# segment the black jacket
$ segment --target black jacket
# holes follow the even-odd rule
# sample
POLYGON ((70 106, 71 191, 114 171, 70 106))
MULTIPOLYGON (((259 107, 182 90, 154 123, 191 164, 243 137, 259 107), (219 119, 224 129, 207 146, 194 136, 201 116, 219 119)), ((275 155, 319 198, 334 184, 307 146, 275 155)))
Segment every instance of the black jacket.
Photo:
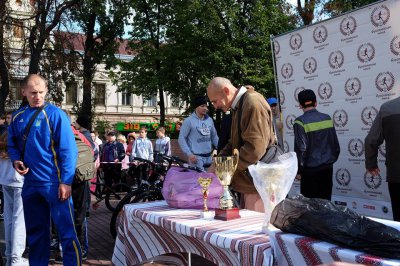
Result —
POLYGON ((340 153, 340 148, 333 122, 330 116, 326 114, 318 112, 315 108, 306 112, 295 120, 294 125, 295 142, 294 149, 297 155, 298 161, 298 171, 301 175, 302 168, 313 168, 331 165, 336 162, 340 153))

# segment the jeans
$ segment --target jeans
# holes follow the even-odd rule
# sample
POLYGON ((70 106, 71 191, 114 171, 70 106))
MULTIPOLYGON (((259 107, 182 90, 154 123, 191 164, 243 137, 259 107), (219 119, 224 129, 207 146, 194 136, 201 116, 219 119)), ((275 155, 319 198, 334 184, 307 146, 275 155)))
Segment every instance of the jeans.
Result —
POLYGON ((25 249, 26 237, 24 214, 22 198, 21 196, 22 188, 14 187, 3 185, 4 201, 4 218, 5 238, 6 248, 5 255, 8 261, 14 258, 21 258, 23 253, 25 249))

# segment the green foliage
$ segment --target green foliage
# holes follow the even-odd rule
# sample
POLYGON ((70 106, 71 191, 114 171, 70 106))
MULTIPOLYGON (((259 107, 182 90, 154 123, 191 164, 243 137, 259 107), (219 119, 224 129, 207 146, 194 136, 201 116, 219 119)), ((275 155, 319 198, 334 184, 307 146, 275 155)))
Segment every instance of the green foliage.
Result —
POLYGON ((224 76, 232 80, 235 85, 242 85, 251 84, 258 90, 265 94, 274 93, 272 59, 269 36, 282 33, 294 28, 296 20, 289 12, 290 8, 285 1, 276 0, 266 1, 256 0, 252 1, 238 0, 209 0, 205 1, 197 0, 184 1, 176 0, 150 0, 146 1, 131 1, 134 14, 131 47, 137 54, 131 62, 120 62, 122 73, 113 73, 114 80, 119 86, 119 90, 126 90, 149 97, 155 95, 160 87, 174 98, 189 102, 196 95, 205 94, 207 84, 214 76, 224 76))
POLYGON ((328 0, 324 5, 324 7, 323 12, 328 15, 331 16, 335 16, 340 15, 340 14, 354 9, 359 8, 365 5, 377 2, 377 0, 328 0))

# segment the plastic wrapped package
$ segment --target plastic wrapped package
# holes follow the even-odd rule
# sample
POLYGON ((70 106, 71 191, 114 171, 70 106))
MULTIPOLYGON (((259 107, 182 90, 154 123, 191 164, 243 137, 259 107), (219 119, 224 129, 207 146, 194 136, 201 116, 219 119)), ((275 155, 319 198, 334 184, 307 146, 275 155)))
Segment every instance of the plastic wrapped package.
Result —
POLYGON ((271 219, 271 223, 276 227, 285 232, 303 235, 329 242, 345 247, 362 251, 369 254, 394 259, 400 259, 400 231, 394 228, 372 220, 360 215, 349 209, 336 205, 329 201, 324 199, 310 199, 298 194, 297 196, 286 199, 277 205, 272 214, 271 219))
POLYGON ((203 209, 204 205, 202 188, 198 182, 199 177, 212 177, 212 182, 208 189, 207 205, 209 209, 215 209, 219 207, 219 200, 223 190, 223 188, 215 174, 211 173, 204 173, 206 172, 199 173, 195 171, 183 168, 175 167, 171 167, 168 171, 163 183, 162 194, 169 206, 176 208, 199 209, 203 209))
POLYGON ((297 158, 295 152, 291 152, 280 155, 278 158, 280 161, 268 164, 262 162, 252 165, 248 168, 253 180, 255 186, 263 202, 265 210, 265 220, 263 226, 263 231, 267 233, 268 231, 268 226, 272 211, 277 204, 285 198, 291 187, 297 173, 297 158))

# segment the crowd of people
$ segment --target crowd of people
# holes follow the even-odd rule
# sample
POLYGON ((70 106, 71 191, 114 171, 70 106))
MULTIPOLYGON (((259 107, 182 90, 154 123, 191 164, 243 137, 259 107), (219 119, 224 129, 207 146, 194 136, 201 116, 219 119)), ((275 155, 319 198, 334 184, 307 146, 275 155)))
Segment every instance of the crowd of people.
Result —
MULTIPOLYGON (((131 132, 126 136, 115 131, 109 131, 105 134, 106 140, 101 140, 97 131, 90 131, 90 117, 79 115, 73 123, 66 112, 45 101, 47 91, 47 81, 39 75, 28 75, 22 82, 22 94, 28 99, 28 104, 12 114, 7 114, 7 118, 0 132, 0 183, 3 187, 6 251, 8 265, 29 265, 22 256, 27 238, 30 265, 48 265, 50 254, 50 239, 55 237, 62 248, 63 265, 78 265, 87 258, 89 246, 87 238, 87 219, 90 207, 90 182, 75 182, 74 178, 78 152, 75 140, 77 136, 91 147, 94 165, 102 170, 106 186, 110 187, 121 180, 121 171, 134 164, 139 179, 147 174, 147 169, 140 164, 135 164, 135 157, 157 162, 161 161, 159 154, 171 155, 171 140, 167 135, 164 127, 159 127, 156 131, 157 138, 154 143, 147 137, 147 128, 143 127, 137 132, 131 132), (51 226, 55 229, 52 236, 50 232, 51 226)), ((232 188, 240 194, 240 207, 260 212, 264 211, 263 203, 255 188, 247 169, 259 160, 273 143, 283 147, 283 128, 277 99, 272 97, 267 99, 251 86, 235 87, 227 78, 215 77, 208 85, 205 96, 197 96, 191 104, 194 111, 183 121, 179 134, 178 142, 188 164, 213 172, 212 151, 217 148, 220 155, 231 155, 235 148, 240 150, 239 162, 232 181, 232 188), (212 118, 208 114, 208 102, 225 113, 219 137, 212 118)), ((304 114, 294 120, 295 149, 298 159, 298 173, 296 178, 301 180, 301 192, 305 197, 331 199, 333 165, 337 160, 340 153, 340 147, 331 117, 318 111, 315 93, 311 90, 304 90, 297 95, 304 114)), ((387 144, 388 180, 395 221, 399 221, 398 193, 399 183, 396 175, 399 171, 395 159, 399 158, 398 141, 394 132, 398 132, 399 105, 396 99, 383 105, 366 139, 366 167, 373 175, 379 172, 376 159, 378 146, 385 140, 387 144)))

